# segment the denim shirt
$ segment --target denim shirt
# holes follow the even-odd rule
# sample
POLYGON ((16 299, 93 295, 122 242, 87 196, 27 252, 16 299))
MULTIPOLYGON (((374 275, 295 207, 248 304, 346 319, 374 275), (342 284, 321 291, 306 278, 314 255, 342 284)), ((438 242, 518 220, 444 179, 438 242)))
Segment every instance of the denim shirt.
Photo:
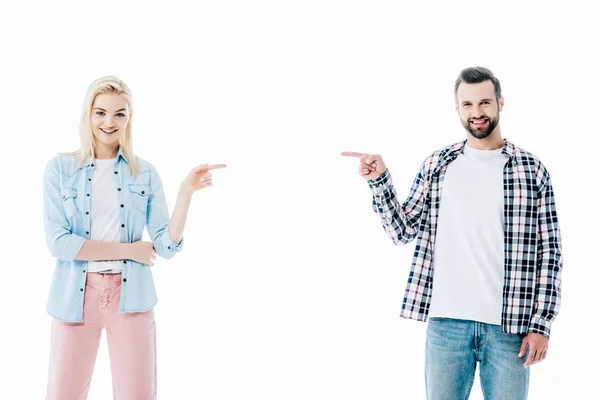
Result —
MULTIPOLYGON (((90 159, 81 167, 77 168, 75 157, 62 155, 53 158, 47 163, 44 174, 44 226, 47 245, 52 255, 57 258, 46 311, 56 319, 67 322, 82 322, 88 262, 75 259, 86 240, 90 239, 91 217, 90 213, 91 179, 95 169, 94 160, 90 159)), ((134 180, 131 175, 127 161, 120 150, 113 168, 114 172, 115 189, 118 193, 119 203, 114 206, 119 207, 120 225, 120 243, 131 243, 141 240, 146 225, 156 252, 163 258, 168 259, 181 250, 183 240, 178 244, 173 241, 168 230, 169 214, 161 181, 155 168, 145 160, 139 159, 139 172, 134 180)), ((120 306, 120 312, 142 312, 150 309, 158 302, 150 266, 130 260, 121 260, 123 264, 120 306)))

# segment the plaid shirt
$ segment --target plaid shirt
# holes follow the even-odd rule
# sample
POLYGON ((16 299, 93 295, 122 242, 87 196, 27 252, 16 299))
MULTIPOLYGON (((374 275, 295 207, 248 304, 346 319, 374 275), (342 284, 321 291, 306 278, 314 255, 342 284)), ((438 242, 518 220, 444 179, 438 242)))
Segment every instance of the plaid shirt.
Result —
MULTIPOLYGON (((560 232, 550 177, 546 169, 537 157, 506 140, 502 152, 509 158, 503 169, 504 195, 504 278, 501 326, 504 333, 518 334, 537 333, 549 338, 551 325, 560 308, 561 273, 562 261, 560 232)), ((373 209, 380 216, 384 230, 396 245, 407 243, 417 238, 416 246, 400 316, 426 322, 431 301, 434 264, 433 256, 444 175, 448 165, 462 153, 466 140, 434 152, 424 161, 415 179, 407 199, 403 204, 399 203, 388 169, 379 179, 368 181, 373 195, 373 209)))

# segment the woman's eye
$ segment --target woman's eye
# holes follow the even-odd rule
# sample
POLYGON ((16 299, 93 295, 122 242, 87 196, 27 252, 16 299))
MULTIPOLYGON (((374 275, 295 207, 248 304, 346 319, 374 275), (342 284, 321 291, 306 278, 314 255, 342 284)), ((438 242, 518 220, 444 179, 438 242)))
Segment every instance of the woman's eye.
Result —
POLYGON ((119 114, 116 114, 116 116, 121 117, 125 117, 125 114, 121 113, 117 113, 119 114))
POLYGON ((104 115, 104 112, 100 111, 97 111, 96 114, 101 116, 104 115))

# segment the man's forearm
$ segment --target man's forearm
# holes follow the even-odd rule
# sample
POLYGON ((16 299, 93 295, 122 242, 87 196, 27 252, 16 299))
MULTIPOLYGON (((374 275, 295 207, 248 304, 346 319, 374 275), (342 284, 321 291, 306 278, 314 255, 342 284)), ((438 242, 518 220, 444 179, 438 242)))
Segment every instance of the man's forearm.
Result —
POLYGON ((400 203, 392 183, 391 176, 387 170, 379 179, 368 182, 373 196, 372 206, 375 212, 379 215, 384 229, 390 239, 397 245, 408 243, 417 237, 418 229, 418 223, 423 205, 424 189, 423 181, 420 177, 420 172, 414 182, 409 196, 405 203, 410 207, 410 214, 405 211, 400 203))

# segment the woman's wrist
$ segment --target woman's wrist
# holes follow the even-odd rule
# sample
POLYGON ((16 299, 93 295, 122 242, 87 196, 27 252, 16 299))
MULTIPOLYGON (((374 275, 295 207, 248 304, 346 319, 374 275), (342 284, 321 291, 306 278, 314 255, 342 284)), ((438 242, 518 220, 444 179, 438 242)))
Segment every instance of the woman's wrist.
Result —
POLYGON ((179 189, 179 195, 191 198, 194 192, 195 191, 183 182, 180 186, 179 189))

